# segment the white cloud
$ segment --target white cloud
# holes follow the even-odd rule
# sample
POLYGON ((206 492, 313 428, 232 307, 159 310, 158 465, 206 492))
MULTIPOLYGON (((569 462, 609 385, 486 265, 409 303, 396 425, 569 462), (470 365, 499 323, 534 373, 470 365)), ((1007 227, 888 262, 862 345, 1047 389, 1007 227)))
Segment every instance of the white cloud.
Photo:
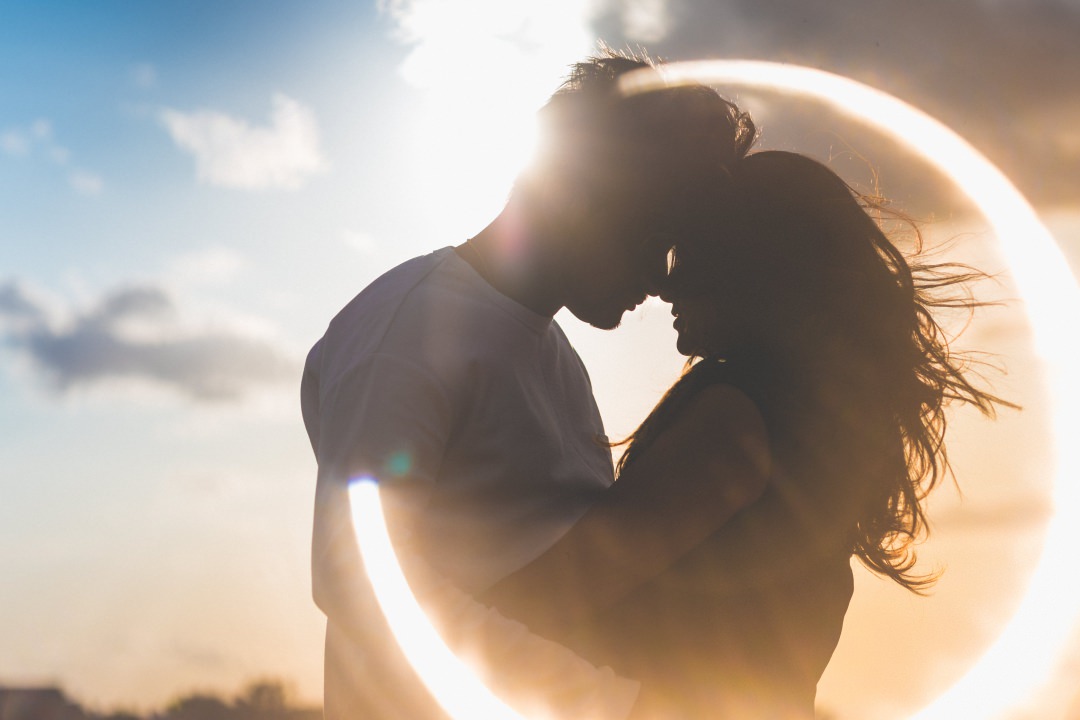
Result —
POLYGON ((342 234, 342 238, 344 242, 349 248, 358 253, 365 256, 370 256, 376 253, 379 247, 379 242, 375 237, 367 233, 351 230, 345 230, 342 234))
POLYGON ((45 141, 51 139, 52 135, 52 126, 50 121, 42 118, 35 121, 31 125, 30 130, 33 136, 38 139, 45 141))
POLYGON ((97 195, 101 193, 104 187, 104 183, 101 177, 94 173, 84 170, 78 169, 71 172, 68 177, 70 185, 80 194, 90 196, 97 195))
POLYGON ((528 3, 499 0, 382 0, 378 6, 393 24, 395 37, 411 48, 398 70, 406 82, 419 90, 427 108, 406 119, 399 131, 407 137, 411 156, 395 171, 410 174, 416 191, 426 197, 428 216, 440 218, 440 230, 460 235, 481 226, 502 208, 515 176, 531 157, 535 132, 535 112, 559 85, 569 65, 595 50, 595 40, 588 25, 595 0, 550 0, 528 3))
POLYGON ((490 87, 500 87, 500 104, 524 102, 534 109, 555 89, 568 64, 578 60, 594 46, 594 40, 587 26, 592 4, 586 0, 550 0, 544 3, 516 3, 499 0, 464 0, 452 3, 441 0, 381 0, 380 9, 394 21, 399 39, 415 47, 402 65, 401 72, 411 85, 439 94, 439 103, 451 101, 467 107, 482 97, 489 99, 490 87), (481 83, 473 81, 480 76, 486 79, 481 83))
POLYGON ((0 150, 9 155, 23 155, 27 154, 30 148, 30 143, 24 134, 16 130, 9 130, 0 135, 0 150))
MULTIPOLYGON (((0 134, 0 152, 10 155, 31 155, 46 158, 56 165, 65 166, 70 162, 71 152, 56 141, 52 122, 46 118, 39 118, 27 126, 9 129, 0 134)), ((87 169, 76 168, 67 173, 67 180, 70 187, 78 193, 87 196, 99 195, 104 190, 104 182, 100 175, 87 169)))
POLYGON ((130 73, 130 77, 133 83, 138 87, 142 89, 149 89, 157 86, 158 78, 156 67, 149 63, 138 63, 131 68, 130 73))
POLYGON ((671 20, 667 11, 667 0, 627 0, 622 7, 623 30, 629 40, 651 43, 661 41, 668 35, 671 25, 671 20))
POLYGON ((223 285, 235 279, 247 263, 243 255, 231 248, 220 246, 206 248, 180 257, 172 263, 167 280, 172 283, 185 287, 200 285, 223 285))
POLYGON ((302 104, 282 94, 275 94, 269 125, 259 126, 217 111, 207 110, 185 113, 170 109, 162 110, 161 119, 175 144, 194 155, 199 179, 212 185, 246 189, 284 188, 297 189, 327 165, 320 151, 318 126, 313 112, 302 104))

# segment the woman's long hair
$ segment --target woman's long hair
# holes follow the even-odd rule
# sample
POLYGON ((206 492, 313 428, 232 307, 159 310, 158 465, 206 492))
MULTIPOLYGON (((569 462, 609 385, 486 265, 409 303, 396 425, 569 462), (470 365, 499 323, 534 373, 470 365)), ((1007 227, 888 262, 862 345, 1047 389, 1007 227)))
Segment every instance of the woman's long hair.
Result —
POLYGON ((739 383, 761 407, 780 460, 813 467, 787 469, 820 523, 840 524, 843 542, 868 568, 917 593, 934 582, 936 575, 916 575, 914 542, 926 533, 924 499, 950 470, 945 444, 946 406, 951 401, 970 404, 989 416, 1003 400, 975 386, 969 378, 973 358, 952 351, 934 312, 944 308, 974 309, 978 304, 964 288, 983 274, 966 266, 920 260, 919 241, 910 260, 882 230, 883 202, 860 195, 823 164, 794 153, 764 150, 740 159, 696 231, 677 241, 669 283, 672 294, 710 299, 717 314, 737 322, 741 330, 689 362, 687 371, 634 434, 618 466, 621 472, 652 440, 700 385, 718 379, 739 383))

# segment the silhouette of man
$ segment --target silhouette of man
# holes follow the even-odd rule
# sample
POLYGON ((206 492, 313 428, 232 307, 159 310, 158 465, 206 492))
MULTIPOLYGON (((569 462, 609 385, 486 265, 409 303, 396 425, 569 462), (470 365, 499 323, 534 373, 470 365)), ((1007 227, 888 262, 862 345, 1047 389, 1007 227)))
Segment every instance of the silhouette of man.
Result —
POLYGON ((399 555, 416 560, 410 579, 418 595, 451 592, 454 611, 443 615, 451 646, 489 661, 488 681, 564 717, 624 718, 631 710, 638 684, 595 667, 470 599, 547 550, 614 480, 611 456, 586 370, 553 317, 563 307, 594 327, 609 329, 653 292, 666 273, 667 252, 682 220, 724 168, 740 126, 734 108, 706 87, 684 87, 625 97, 617 89, 619 77, 648 63, 610 54, 579 64, 539 115, 547 139, 535 163, 518 180, 502 213, 473 239, 405 262, 374 281, 339 313, 308 355, 302 386, 302 413, 318 462, 313 549, 313 595, 327 618, 324 713, 328 719, 443 717, 426 692, 417 685, 376 607, 351 531, 345 487, 352 477, 378 478, 391 535, 399 555), (523 658, 545 662, 543 687, 527 687, 536 670, 514 669, 523 658))

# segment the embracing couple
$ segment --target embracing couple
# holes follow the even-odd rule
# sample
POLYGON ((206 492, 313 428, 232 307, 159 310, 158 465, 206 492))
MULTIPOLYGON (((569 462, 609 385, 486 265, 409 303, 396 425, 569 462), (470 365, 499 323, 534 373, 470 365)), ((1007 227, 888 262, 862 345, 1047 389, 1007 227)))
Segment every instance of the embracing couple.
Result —
POLYGON ((314 597, 326 616, 325 717, 334 720, 445 718, 397 649, 371 593, 351 528, 346 489, 350 478, 378 478, 392 539, 417 597, 454 652, 475 664, 490 687, 525 715, 563 720, 681 718, 813 718, 816 685, 836 647, 852 591, 851 557, 916 593, 934 579, 915 574, 912 542, 924 528, 922 499, 947 470, 942 409, 947 398, 970 402, 989 414, 998 399, 969 384, 930 312, 945 300, 931 293, 968 278, 909 261, 890 241, 870 212, 880 210, 824 166, 794 152, 748 152, 757 134, 748 116, 706 86, 669 87, 629 96, 619 93, 619 78, 629 71, 656 72, 637 59, 608 55, 579 64, 539 114, 545 140, 537 159, 519 178, 501 215, 469 241, 405 262, 374 281, 338 314, 308 357, 301 393, 304 418, 319 465, 313 548, 314 597), (583 364, 552 317, 563 307, 594 327, 610 329, 651 294, 670 303, 687 369, 630 439, 616 469, 583 364))

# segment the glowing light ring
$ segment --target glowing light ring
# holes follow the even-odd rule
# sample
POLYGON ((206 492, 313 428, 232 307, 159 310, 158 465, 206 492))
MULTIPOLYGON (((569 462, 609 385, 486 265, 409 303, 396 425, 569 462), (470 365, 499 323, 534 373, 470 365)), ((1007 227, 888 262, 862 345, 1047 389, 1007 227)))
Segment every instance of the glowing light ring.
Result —
MULTIPOLYGON (((943 124, 899 99, 849 79, 809 68, 756 61, 704 61, 669 65, 663 72, 666 83, 695 82, 768 88, 824 101, 840 112, 886 133, 953 180, 992 224, 1029 313, 1036 350, 1045 363, 1051 387, 1055 436, 1054 513, 1047 528, 1045 547, 1020 608, 982 659, 965 677, 916 717, 921 718, 990 718, 1018 705, 1047 679, 1061 653, 1080 604, 1080 589, 1072 576, 1071 529, 1080 524, 1080 490, 1073 475, 1080 466, 1080 449, 1060 437, 1063 428, 1080 428, 1080 383, 1071 362, 1080 356, 1080 334, 1075 323, 1080 314, 1080 290, 1052 236, 1010 181, 982 154, 943 124)), ((650 75, 627 76, 628 92, 650 90, 650 75)))
POLYGON ((367 569, 377 601, 403 653, 437 701, 453 718, 482 718, 494 720, 525 720, 521 716, 496 697, 443 642, 411 592, 393 549, 386 526, 376 482, 369 478, 359 478, 349 485, 349 494, 352 522, 364 564, 367 569))
MULTIPOLYGON (((1068 475, 1080 467, 1080 444, 1071 447, 1060 438, 1062 429, 1080 427, 1080 379, 1069 369, 1069 361, 1080 356, 1080 329, 1072 326, 1080 315, 1080 291, 1061 252, 1029 204, 1002 173, 966 141, 938 121, 897 98, 844 77, 804 67, 758 61, 720 60, 665 65, 661 82, 650 72, 624 77, 626 92, 644 92, 664 84, 691 82, 765 88, 823 101, 839 111, 892 137, 952 179, 992 224, 1029 312, 1036 350, 1045 364, 1051 388, 1055 459, 1054 512, 1047 528, 1045 546, 1020 607, 997 640, 973 669, 916 718, 991 718, 1019 705, 1047 678, 1062 650, 1080 603, 1080 586, 1073 586, 1070 527, 1080 526, 1080 488, 1068 475)), ((362 483, 350 489, 358 541, 378 600, 407 656, 437 698, 455 718, 520 717, 500 702, 465 668, 451 680, 440 678, 423 657, 427 653, 450 654, 420 610, 395 562, 373 483, 362 483), (386 563, 385 571, 370 572, 386 563)))

